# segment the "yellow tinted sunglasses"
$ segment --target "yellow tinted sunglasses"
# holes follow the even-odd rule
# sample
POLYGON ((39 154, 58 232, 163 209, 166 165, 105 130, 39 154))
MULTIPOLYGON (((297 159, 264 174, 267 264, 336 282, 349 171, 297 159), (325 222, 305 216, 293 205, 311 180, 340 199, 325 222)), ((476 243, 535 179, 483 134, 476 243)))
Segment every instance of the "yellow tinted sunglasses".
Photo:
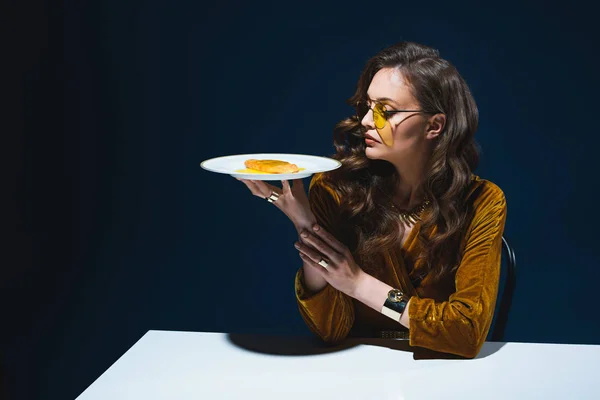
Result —
POLYGON ((373 106, 372 109, 366 101, 361 101, 356 103, 356 109, 357 115, 359 122, 362 120, 369 111, 369 110, 373 110, 373 118, 376 128, 381 129, 385 126, 387 120, 393 115, 400 112, 418 112, 425 113, 425 110, 386 110, 383 104, 379 102, 375 102, 374 108, 373 106))

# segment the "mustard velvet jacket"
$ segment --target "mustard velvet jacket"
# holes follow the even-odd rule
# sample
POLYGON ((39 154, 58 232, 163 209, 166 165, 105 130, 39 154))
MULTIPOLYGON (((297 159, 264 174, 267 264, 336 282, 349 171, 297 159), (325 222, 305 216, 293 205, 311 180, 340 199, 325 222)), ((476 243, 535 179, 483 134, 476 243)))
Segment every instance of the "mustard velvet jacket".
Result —
MULTIPOLYGON (((381 252, 384 262, 375 277, 393 287, 401 290, 411 298, 409 312, 410 328, 408 345, 438 354, 447 354, 474 359, 485 341, 493 319, 499 283, 502 238, 506 217, 506 201, 502 190, 493 183, 473 175, 469 196, 474 208, 473 218, 461 243, 463 256, 455 275, 434 283, 426 277, 414 286, 410 277, 418 276, 421 265, 415 261, 421 247, 417 235, 420 223, 415 225, 402 247, 393 251, 381 252)), ((300 314, 311 331, 328 343, 336 344, 348 337, 378 337, 381 330, 407 331, 406 327, 329 285, 317 293, 312 293, 306 288, 302 266, 295 275, 295 291, 300 314)), ((318 223, 352 251, 356 243, 353 230, 341 216, 339 209, 340 199, 338 194, 322 180, 322 173, 314 174, 309 187, 309 203, 318 223)))

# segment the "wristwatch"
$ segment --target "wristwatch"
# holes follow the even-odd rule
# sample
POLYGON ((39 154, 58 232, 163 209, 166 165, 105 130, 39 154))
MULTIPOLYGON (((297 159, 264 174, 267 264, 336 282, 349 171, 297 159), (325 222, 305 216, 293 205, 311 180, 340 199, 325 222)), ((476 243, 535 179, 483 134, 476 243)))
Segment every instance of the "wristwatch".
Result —
POLYGON ((405 296, 403 292, 398 289, 392 289, 388 292, 388 296, 380 312, 394 320, 399 322, 402 315, 405 309, 409 299, 405 296))

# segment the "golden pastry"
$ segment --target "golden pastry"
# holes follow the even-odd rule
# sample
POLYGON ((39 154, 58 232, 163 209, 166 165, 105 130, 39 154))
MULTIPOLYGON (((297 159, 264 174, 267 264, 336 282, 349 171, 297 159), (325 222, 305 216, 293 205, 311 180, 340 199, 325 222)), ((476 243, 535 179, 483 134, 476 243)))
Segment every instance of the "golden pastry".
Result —
POLYGON ((244 162, 246 168, 255 170, 267 173, 295 173, 301 170, 297 165, 285 161, 277 160, 267 160, 249 159, 244 162))

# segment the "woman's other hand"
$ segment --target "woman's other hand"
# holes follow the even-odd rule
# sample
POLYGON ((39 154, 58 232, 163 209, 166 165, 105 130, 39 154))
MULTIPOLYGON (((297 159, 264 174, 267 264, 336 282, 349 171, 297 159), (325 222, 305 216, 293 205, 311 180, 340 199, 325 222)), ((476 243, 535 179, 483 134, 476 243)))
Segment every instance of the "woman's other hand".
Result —
POLYGON ((308 243, 308 245, 297 242, 295 246, 302 260, 327 281, 332 286, 338 290, 352 297, 360 280, 364 275, 362 268, 356 263, 352 254, 348 247, 339 241, 330 233, 316 224, 310 228, 301 231, 301 238, 308 243), (323 258, 328 264, 327 268, 317 263, 323 258))

